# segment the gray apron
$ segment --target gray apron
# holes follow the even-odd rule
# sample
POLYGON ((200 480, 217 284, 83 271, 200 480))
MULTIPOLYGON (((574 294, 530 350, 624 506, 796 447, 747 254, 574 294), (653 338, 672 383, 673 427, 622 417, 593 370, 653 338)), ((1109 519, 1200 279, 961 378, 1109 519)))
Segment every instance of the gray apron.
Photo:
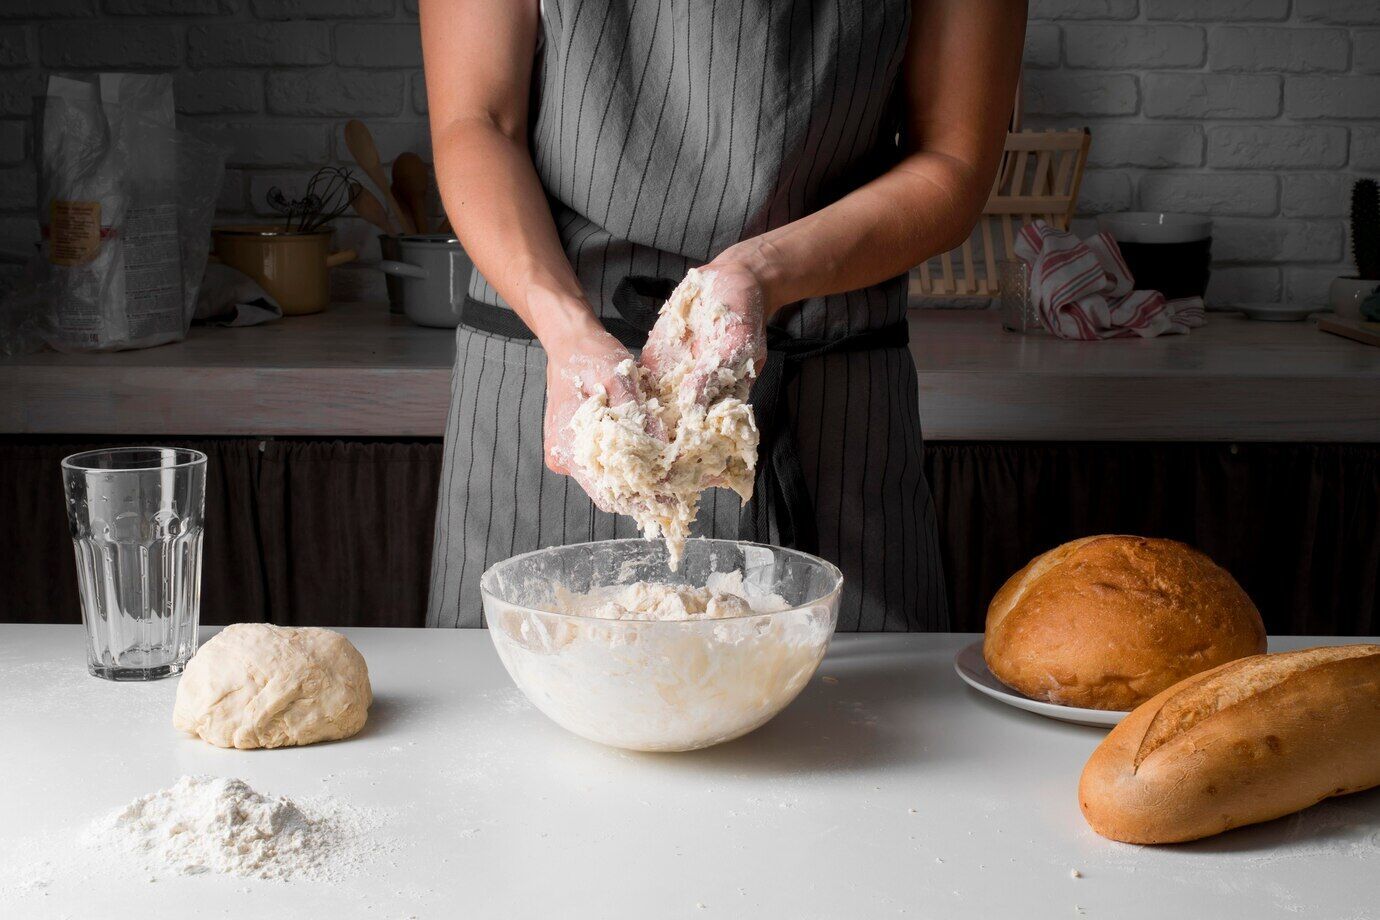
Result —
MULTIPOLYGON (((882 172, 896 154, 895 91, 909 20, 909 0, 545 0, 529 141, 565 250, 591 303, 619 338, 645 331, 660 292, 730 245, 818 210, 882 172)), ((713 489, 703 497, 695 534, 793 544, 836 562, 846 575, 839 630, 945 630, 949 624, 932 499, 923 472, 916 372, 904 339, 906 279, 899 277, 863 290, 806 301, 782 310, 771 326, 769 364, 753 393, 765 430, 756 499, 744 510, 733 493, 713 489)), ((572 479, 545 470, 542 447, 545 354, 516 316, 476 270, 459 329, 437 512, 428 626, 482 626, 478 579, 488 565, 514 554, 553 545, 638 535, 632 520, 599 512, 572 479)))

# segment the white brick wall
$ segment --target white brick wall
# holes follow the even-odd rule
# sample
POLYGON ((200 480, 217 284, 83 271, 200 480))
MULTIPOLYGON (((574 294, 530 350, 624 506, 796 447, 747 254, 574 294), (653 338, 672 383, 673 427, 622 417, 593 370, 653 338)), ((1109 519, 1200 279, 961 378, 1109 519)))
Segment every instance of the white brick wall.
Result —
POLYGON ((1211 301, 1284 299, 1323 302, 1330 278, 1350 271, 1345 219, 1351 180, 1380 170, 1380 27, 1379 0, 1031 0, 1032 30, 1040 39, 1026 54, 1028 127, 1090 127, 1094 141, 1079 210, 1087 216, 1110 210, 1147 209, 1206 213, 1216 218, 1211 301))
MULTIPOLYGON (((272 215, 263 202, 270 186, 299 189, 315 167, 328 163, 351 164, 341 129, 351 116, 367 120, 385 159, 410 148, 431 159, 415 0, 0 0, 0 237, 33 234, 34 177, 28 158, 32 143, 32 96, 41 93, 49 70, 127 69, 174 72, 181 124, 231 151, 218 205, 221 219, 257 220, 272 215)), ((333 273, 339 296, 382 297, 382 278, 376 271, 355 265, 333 273)), ((355 218, 341 220, 341 244, 360 248, 366 261, 378 259, 372 228, 355 218)), ((8 267, 0 264, 0 284, 8 267)))
MULTIPOLYGON (((1213 299, 1323 299, 1327 279, 1348 269, 1344 218, 1351 179, 1380 171, 1380 0, 1032 0, 1026 54, 1026 113, 1030 127, 1090 126, 1095 140, 1079 209, 1085 214, 1139 208, 1207 212, 1218 218, 1213 299)), ((183 123, 231 150, 220 206, 222 217, 247 219, 265 215, 263 197, 272 184, 294 189, 321 162, 349 163, 341 128, 350 116, 366 118, 386 159, 406 148, 430 157, 414 0, 0 0, 0 235, 11 236, 32 226, 31 97, 42 92, 46 70, 142 69, 174 72, 183 123)), ((339 273, 339 294, 379 294, 378 274, 359 267, 339 273)), ((345 220, 343 240, 376 258, 369 229, 358 220, 345 220)))

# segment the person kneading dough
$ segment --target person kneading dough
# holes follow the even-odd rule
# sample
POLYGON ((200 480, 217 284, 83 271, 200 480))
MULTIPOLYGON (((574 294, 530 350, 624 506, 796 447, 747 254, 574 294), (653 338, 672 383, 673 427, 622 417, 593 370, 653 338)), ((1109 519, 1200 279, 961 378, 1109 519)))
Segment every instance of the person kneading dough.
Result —
POLYGON ((283 747, 349 738, 363 728, 373 699, 367 666, 360 652, 342 635, 328 629, 279 627, 261 623, 240 623, 227 627, 203 645, 188 664, 178 686, 172 725, 219 747, 246 749, 283 747))
POLYGON ((564 0, 419 1, 418 7, 436 187, 474 272, 453 278, 460 303, 426 623, 433 627, 482 627, 481 574, 496 560, 561 544, 632 537, 635 529, 666 538, 672 559, 686 535, 786 546, 833 561, 843 572, 839 630, 949 630, 936 515, 924 469, 916 375, 907 322, 907 272, 968 238, 998 173, 1018 79, 1027 16, 1023 4, 938 0, 879 0, 839 5, 756 0, 716 4, 564 0), (698 323, 691 307, 711 279, 718 322, 698 323), (657 311, 682 278, 687 282, 658 320, 657 311))

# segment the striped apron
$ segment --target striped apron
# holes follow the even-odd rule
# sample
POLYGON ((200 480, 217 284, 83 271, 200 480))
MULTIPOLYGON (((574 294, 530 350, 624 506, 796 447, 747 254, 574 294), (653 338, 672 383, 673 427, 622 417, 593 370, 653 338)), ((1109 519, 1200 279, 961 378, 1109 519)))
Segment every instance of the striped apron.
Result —
MULTIPOLYGON (((895 91, 909 24, 908 0, 544 0, 529 145, 567 255, 588 297, 611 331, 645 330, 656 295, 735 242, 815 212, 883 171, 896 155, 895 91)), ((904 339, 906 279, 901 276, 867 289, 800 302, 780 311, 769 330, 769 363, 752 394, 764 427, 756 498, 743 510, 733 493, 713 489, 703 497, 695 534, 794 544, 836 562, 846 575, 839 630, 945 630, 948 620, 932 499, 923 472, 916 372, 904 339)), ((521 322, 476 270, 457 338, 432 567, 428 626, 482 626, 478 579, 488 565, 517 553, 552 545, 637 536, 632 520, 598 511, 572 479, 545 470, 542 446, 546 355, 521 322)))

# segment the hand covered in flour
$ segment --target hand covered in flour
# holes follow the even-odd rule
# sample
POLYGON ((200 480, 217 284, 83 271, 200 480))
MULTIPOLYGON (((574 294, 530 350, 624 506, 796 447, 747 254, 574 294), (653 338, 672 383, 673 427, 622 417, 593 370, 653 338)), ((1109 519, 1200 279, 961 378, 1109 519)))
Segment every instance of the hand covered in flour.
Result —
POLYGON ((568 423, 584 401, 601 390, 607 394, 609 406, 641 399, 635 375, 627 372, 633 355, 614 337, 600 328, 547 345, 547 397, 544 424, 544 439, 546 466, 555 473, 580 477, 573 467, 572 433, 568 423))
POLYGON ((702 407, 720 396, 724 386, 741 378, 740 369, 751 362, 754 375, 761 370, 766 358, 765 310, 766 298, 763 287, 756 275, 747 267, 733 262, 722 264, 715 262, 698 271, 702 288, 687 320, 665 311, 652 330, 642 357, 643 366, 662 377, 678 364, 688 362, 690 366, 682 385, 686 398, 702 407))
MULTIPOLYGON (((547 402, 544 423, 545 464, 554 472, 571 476, 602 511, 615 512, 600 496, 604 494, 591 480, 591 472, 577 460, 571 420, 591 396, 602 396, 609 407, 646 402, 634 360, 630 352, 594 320, 595 328, 567 336, 547 348, 547 402)), ((664 428, 652 413, 645 413, 645 432, 661 442, 667 438, 664 428)))

